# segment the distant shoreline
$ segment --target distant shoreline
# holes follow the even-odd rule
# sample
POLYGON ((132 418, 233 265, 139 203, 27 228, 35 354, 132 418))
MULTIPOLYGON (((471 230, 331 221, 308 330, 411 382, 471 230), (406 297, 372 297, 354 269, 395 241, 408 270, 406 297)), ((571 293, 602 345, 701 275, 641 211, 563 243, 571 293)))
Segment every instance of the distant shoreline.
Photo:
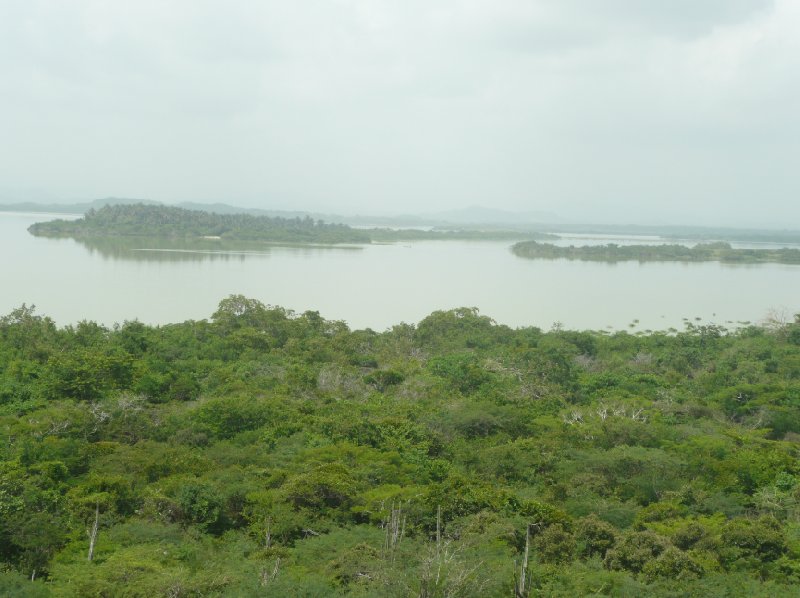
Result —
POLYGON ((581 246, 560 246, 532 241, 527 241, 514 244, 511 249, 516 256, 526 259, 561 259, 612 263, 632 261, 642 262, 717 262, 729 264, 760 264, 773 263, 793 265, 800 265, 800 249, 794 248, 766 249, 751 249, 733 248, 730 244, 723 242, 701 243, 692 247, 678 244, 646 245, 619 245, 613 244, 581 246))

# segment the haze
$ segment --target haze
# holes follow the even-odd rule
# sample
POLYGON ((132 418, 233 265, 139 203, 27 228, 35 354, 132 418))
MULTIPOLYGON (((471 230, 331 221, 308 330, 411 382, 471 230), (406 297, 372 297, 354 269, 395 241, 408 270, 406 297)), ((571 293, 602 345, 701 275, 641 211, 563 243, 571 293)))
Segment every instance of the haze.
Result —
POLYGON ((251 207, 384 214, 454 209, 475 204, 509 210, 551 211, 566 219, 599 222, 675 223, 790 227, 800 219, 798 157, 800 148, 800 3, 792 0, 676 0, 668 3, 627 0, 461 1, 174 1, 4 0, 0 12, 0 200, 74 201, 114 195, 167 201, 221 201, 251 207))

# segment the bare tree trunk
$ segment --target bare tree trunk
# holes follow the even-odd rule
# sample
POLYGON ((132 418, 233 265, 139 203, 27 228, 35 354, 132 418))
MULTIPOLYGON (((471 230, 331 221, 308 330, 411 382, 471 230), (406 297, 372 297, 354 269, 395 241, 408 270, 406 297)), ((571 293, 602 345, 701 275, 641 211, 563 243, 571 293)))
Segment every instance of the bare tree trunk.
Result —
POLYGON ((526 594, 527 573, 529 557, 530 539, 530 525, 526 525, 526 540, 524 554, 519 582, 518 597, 523 598, 527 595, 526 594))
POLYGON ((436 532, 436 541, 437 555, 439 554, 441 546, 441 506, 438 506, 437 509, 436 532))
MULTIPOLYGON (((525 526, 525 553, 522 560, 522 566, 520 567, 519 580, 514 580, 514 598, 527 598, 528 592, 527 588, 528 582, 528 558, 530 553, 531 541, 531 526, 529 524, 525 526)), ((513 568, 516 572, 516 563, 513 568)))
POLYGON ((277 557, 275 565, 273 571, 270 577, 270 581, 274 581, 276 578, 278 574, 281 561, 280 557, 277 557))
POLYGON ((88 533, 90 542, 89 543, 88 560, 90 563, 93 559, 95 547, 96 539, 98 534, 99 520, 99 504, 96 505, 95 517, 93 525, 90 531, 86 532, 88 533))
POLYGON ((262 586, 267 586, 277 578, 281 561, 280 556, 276 560, 273 570, 270 575, 265 568, 261 568, 260 578, 260 582, 262 586))
POLYGON ((31 580, 32 582, 35 581, 36 573, 36 569, 34 568, 31 575, 31 580))
POLYGON ((267 522, 266 530, 265 535, 265 548, 269 549, 271 546, 271 518, 269 518, 267 522))
POLYGON ((404 535, 406 519, 402 510, 402 504, 396 508, 394 501, 391 506, 390 511, 383 523, 385 530, 384 552, 387 557, 394 561, 396 549, 404 535))
POLYGON ((441 575, 442 565, 442 556, 441 549, 442 545, 441 526, 441 505, 437 506, 436 537, 436 555, 437 569, 435 581, 435 587, 438 587, 441 575))

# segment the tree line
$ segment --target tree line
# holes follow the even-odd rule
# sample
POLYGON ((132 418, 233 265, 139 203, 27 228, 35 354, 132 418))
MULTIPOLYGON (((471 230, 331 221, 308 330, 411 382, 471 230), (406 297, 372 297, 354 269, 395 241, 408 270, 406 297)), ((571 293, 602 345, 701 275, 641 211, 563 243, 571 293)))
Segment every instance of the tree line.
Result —
POLYGON ((533 241, 523 241, 513 245, 512 250, 516 256, 531 259, 560 259, 609 262, 632 261, 646 262, 657 261, 701 262, 714 261, 729 263, 771 263, 800 264, 800 249, 794 248, 762 249, 752 249, 734 248, 727 242, 700 243, 693 246, 676 244, 640 245, 619 245, 614 243, 599 245, 573 246, 561 246, 533 241))

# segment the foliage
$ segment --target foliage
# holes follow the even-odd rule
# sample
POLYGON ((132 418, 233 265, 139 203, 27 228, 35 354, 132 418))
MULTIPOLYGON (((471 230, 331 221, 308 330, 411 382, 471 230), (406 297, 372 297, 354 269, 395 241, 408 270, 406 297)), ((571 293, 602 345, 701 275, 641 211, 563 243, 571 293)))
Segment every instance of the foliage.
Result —
POLYGON ((800 579, 800 365, 799 321, 729 331, 713 326, 688 326, 682 333, 641 335, 507 328, 469 308, 433 313, 416 326, 400 325, 384 332, 353 331, 314 312, 296 314, 240 295, 223 300, 211 319, 157 327, 129 321, 109 329, 90 322, 60 328, 25 305, 0 321, 0 594, 78 596, 510 596, 524 571, 528 595, 702 596, 795 596, 800 579), (88 560, 89 539, 97 521, 94 557, 88 560))

